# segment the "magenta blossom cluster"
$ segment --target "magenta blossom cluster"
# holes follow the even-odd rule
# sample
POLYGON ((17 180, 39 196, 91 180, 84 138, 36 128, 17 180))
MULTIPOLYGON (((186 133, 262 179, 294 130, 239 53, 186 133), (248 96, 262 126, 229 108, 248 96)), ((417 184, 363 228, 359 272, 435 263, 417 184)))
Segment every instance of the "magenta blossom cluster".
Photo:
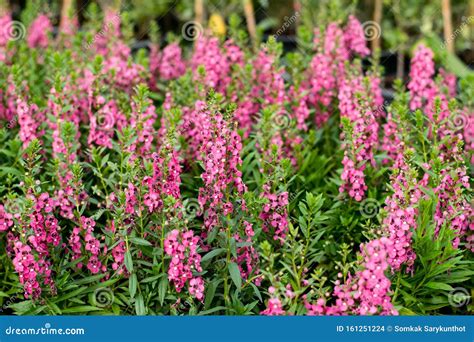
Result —
POLYGON ((267 200, 263 207, 259 217, 262 221, 262 228, 264 232, 273 234, 273 239, 280 242, 283 246, 289 228, 288 223, 288 215, 287 211, 288 199, 288 192, 282 192, 278 194, 272 193, 270 186, 266 185, 263 188, 262 197, 267 200))
POLYGON ((9 13, 4 15, 0 16, 0 27, 5 28, 1 30, 0 31, 0 62, 5 62, 7 58, 6 53, 6 47, 8 43, 12 37, 9 34, 8 29, 12 24, 11 16, 9 13))
POLYGON ((312 304, 305 299, 305 304, 308 315, 348 315, 352 314, 361 315, 397 315, 398 313, 394 308, 390 296, 390 289, 391 283, 385 274, 389 269, 388 256, 392 251, 394 247, 392 241, 385 237, 370 241, 365 244, 361 244, 361 250, 362 262, 359 269, 354 276, 349 275, 346 282, 336 281, 333 295, 335 299, 333 304, 327 305, 325 300, 321 298, 312 304))
MULTIPOLYGON (((246 187, 242 180, 242 173, 239 169, 242 163, 240 155, 242 147, 241 136, 229 126, 232 123, 226 121, 220 113, 207 110, 203 107, 203 115, 209 115, 207 122, 207 132, 202 133, 203 139, 200 151, 204 170, 201 177, 205 185, 199 189, 199 195, 198 200, 202 208, 206 208, 204 224, 208 231, 219 223, 219 215, 230 215, 234 210, 234 205, 224 195, 234 192, 242 194, 246 191, 246 187)), ((245 203, 242 203, 243 209, 245 209, 245 203)))
POLYGON ((226 88, 230 82, 230 64, 225 54, 221 50, 218 38, 205 35, 201 35, 196 42, 193 54, 190 63, 195 75, 195 79, 199 80, 202 78, 198 71, 200 66, 204 67, 205 73, 203 82, 209 89, 212 88, 224 94, 226 88))
POLYGON ((362 26, 355 16, 350 16, 347 24, 345 28, 341 28, 337 22, 330 23, 323 34, 319 29, 315 29, 315 44, 316 52, 311 61, 307 72, 308 74, 303 83, 302 92, 308 91, 307 101, 311 108, 315 108, 315 121, 318 127, 321 127, 329 118, 334 109, 334 103, 338 95, 339 89, 344 79, 345 70, 344 63, 349 60, 351 55, 367 56, 370 52, 366 43, 362 26))
MULTIPOLYGON (((101 255, 105 254, 100 242, 94 235, 94 228, 96 224, 92 218, 82 217, 81 218, 78 226, 74 227, 69 240, 69 245, 71 249, 72 260, 76 260, 84 255, 88 256, 87 269, 93 274, 106 271, 106 265, 101 262, 100 259, 101 255)), ((77 267, 80 270, 83 266, 82 262, 78 262, 77 267)))
POLYGON ((437 121, 441 121, 445 119, 449 116, 448 101, 448 97, 454 96, 456 91, 455 87, 456 81, 455 76, 448 73, 440 69, 441 80, 441 84, 437 84, 434 79, 435 72, 434 55, 433 51, 421 44, 417 48, 411 61, 410 70, 410 80, 407 86, 410 91, 410 110, 423 109, 430 119, 434 120, 435 110, 434 106, 436 97, 441 100, 441 111, 438 115, 437 121))
POLYGON ((352 313, 360 315, 374 314, 389 315, 396 315, 397 311, 394 309, 389 295, 391 282, 384 273, 389 269, 388 256, 392 251, 394 247, 393 243, 389 238, 382 237, 382 238, 370 241, 368 243, 361 245, 361 252, 363 259, 361 270, 358 271, 353 278, 350 277, 345 283, 338 285, 338 280, 333 294, 337 297, 335 305, 328 308, 327 314, 345 314, 352 313))
MULTIPOLYGON (((234 259, 239 266, 240 272, 243 279, 249 279, 253 275, 258 275, 259 271, 259 253, 253 245, 253 238, 255 234, 252 224, 246 221, 243 222, 244 228, 244 232, 243 236, 237 234, 233 235, 237 243, 246 243, 242 246, 237 248, 237 258, 234 259)), ((254 281, 257 286, 261 283, 261 278, 257 276, 254 281)))
POLYGON ((467 175, 465 167, 459 167, 453 170, 443 169, 440 175, 441 180, 439 184, 434 190, 438 197, 438 201, 434 218, 436 222, 436 232, 445 224, 455 233, 455 237, 452 243, 454 248, 458 248, 461 239, 466 236, 468 230, 473 230, 474 209, 462 195, 465 190, 470 189, 469 178, 467 175))
POLYGON ((180 292, 188 282, 188 289, 191 295, 202 302, 204 295, 204 282, 202 278, 193 274, 196 273, 202 272, 201 261, 201 256, 197 251, 199 242, 199 238, 195 236, 191 230, 182 232, 175 229, 168 234, 164 242, 164 249, 166 254, 171 257, 171 259, 168 270, 168 277, 170 281, 174 283, 177 292, 180 292))
MULTIPOLYGON (((61 242, 60 229, 57 219, 53 216, 53 211, 55 207, 55 201, 47 193, 43 193, 37 196, 29 195, 29 199, 32 201, 33 205, 31 212, 26 216, 26 221, 19 213, 14 215, 15 219, 19 222, 15 226, 15 230, 8 233, 9 247, 9 253, 12 257, 15 269, 19 276, 20 282, 24 287, 25 298, 38 298, 42 292, 42 285, 47 285, 53 295, 56 291, 53 278, 50 258, 54 253, 55 248, 60 246, 61 242)), ((12 226, 12 215, 4 213, 4 217, 7 218, 7 226, 12 226)))
POLYGON ((44 48, 48 47, 49 43, 49 35, 52 33, 53 27, 51 22, 47 15, 43 14, 35 18, 28 30, 28 34, 27 38, 28 46, 31 48, 44 48))
POLYGON ((343 183, 338 190, 342 193, 347 192, 349 196, 357 201, 361 201, 365 197, 366 187, 364 171, 368 163, 375 167, 374 152, 378 144, 378 140, 377 103, 370 100, 361 99, 361 96, 367 95, 368 91, 365 87, 361 76, 350 76, 342 82, 339 93, 339 106, 341 117, 347 117, 352 127, 350 136, 345 136, 346 132, 341 136, 346 140, 343 145, 344 155, 342 163, 344 167, 341 177, 343 183))
POLYGON ((262 315, 271 316, 278 316, 285 315, 286 313, 282 306, 282 303, 280 299, 276 298, 272 298, 268 300, 267 308, 259 313, 262 315))
POLYGON ((12 225, 13 227, 13 215, 5 211, 5 210, 4 206, 0 204, 0 231, 7 231, 12 225))
POLYGON ((154 87, 158 79, 170 80, 178 78, 184 74, 186 69, 186 65, 182 55, 182 48, 176 43, 172 43, 168 45, 160 52, 157 46, 151 46, 149 67, 152 78, 151 86, 154 87))
POLYGON ((433 58, 434 56, 432 50, 423 45, 419 45, 415 52, 414 57, 412 58, 410 70, 410 81, 408 84, 408 88, 410 91, 411 102, 410 100, 410 109, 413 110, 423 107, 436 96, 437 92, 436 86, 433 77, 435 73, 435 68, 433 58))
POLYGON ((417 182, 410 174, 410 169, 408 165, 402 162, 399 169, 398 174, 394 175, 391 184, 394 192, 391 196, 387 197, 385 210, 387 211, 387 215, 384 219, 383 226, 387 236, 393 242, 393 248, 389 254, 387 260, 393 270, 398 270, 403 265, 407 265, 407 271, 412 270, 416 255, 412 249, 411 242, 413 232, 417 227, 417 219, 418 213, 417 204, 423 194, 422 187, 427 186, 428 180, 428 174, 426 173, 421 181, 417 182))

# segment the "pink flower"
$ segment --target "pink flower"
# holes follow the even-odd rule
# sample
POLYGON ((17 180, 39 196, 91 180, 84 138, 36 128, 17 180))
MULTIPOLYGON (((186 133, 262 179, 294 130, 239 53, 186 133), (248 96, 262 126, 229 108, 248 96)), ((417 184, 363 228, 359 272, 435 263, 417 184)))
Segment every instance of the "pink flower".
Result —
POLYGON ((13 226, 13 215, 9 213, 6 212, 3 205, 0 204, 0 232, 5 231, 6 231, 11 227, 13 226))
POLYGON ((362 56, 366 56, 370 54, 370 50, 367 48, 364 31, 364 28, 356 17, 350 14, 347 25, 344 31, 344 38, 346 46, 354 53, 362 56))
POLYGON ((195 236, 192 231, 186 231, 182 232, 174 229, 167 236, 164 242, 164 249, 166 254, 172 258, 168 267, 168 279, 174 283, 177 292, 181 292, 188 281, 188 292, 197 299, 202 301, 204 297, 204 283, 201 277, 197 277, 193 275, 193 272, 203 272, 200 264, 201 258, 197 251, 199 238, 195 236))
POLYGON ((435 84, 432 78, 434 77, 435 69, 433 58, 433 52, 428 48, 423 45, 419 45, 415 52, 413 59, 412 57, 410 72, 410 81, 407 86, 410 91, 411 98, 410 105, 410 109, 413 110, 424 107, 426 103, 432 101, 438 92, 435 84))
POLYGON ((52 32, 52 24, 47 15, 42 14, 37 17, 32 23, 29 28, 28 31, 27 41, 30 48, 47 48, 49 41, 49 36, 52 32))
POLYGON ((277 298, 272 298, 268 300, 267 309, 264 310, 259 313, 262 315, 275 316, 284 315, 287 313, 282 309, 282 305, 281 301, 277 298))
POLYGON ((274 194, 270 192, 270 187, 265 184, 263 193, 261 196, 267 199, 267 203, 263 205, 263 209, 259 217, 263 221, 262 226, 263 231, 268 233, 273 232, 273 239, 279 241, 283 246, 289 228, 288 223, 288 215, 287 211, 288 199, 288 192, 283 192, 279 194, 274 194))

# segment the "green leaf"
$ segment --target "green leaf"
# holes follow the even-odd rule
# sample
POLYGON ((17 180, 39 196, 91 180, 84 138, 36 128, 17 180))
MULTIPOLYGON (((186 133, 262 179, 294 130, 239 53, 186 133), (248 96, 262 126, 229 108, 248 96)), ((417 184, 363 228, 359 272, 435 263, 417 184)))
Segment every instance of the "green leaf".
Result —
POLYGON ((158 288, 158 295, 160 303, 160 305, 163 305, 165 296, 167 291, 169 282, 167 277, 165 276, 160 280, 158 288))
POLYGON ((231 278, 236 286, 238 290, 240 290, 242 285, 242 281, 240 271, 237 264, 235 262, 231 262, 230 264, 229 262, 228 268, 231 278))
POLYGON ((206 309, 209 308, 212 303, 217 287, 217 286, 220 281, 218 280, 219 281, 214 281, 209 283, 207 286, 207 290, 205 296, 205 301, 204 306, 206 309))
POLYGON ((27 311, 32 309, 34 305, 32 301, 30 300, 26 300, 28 301, 24 301, 12 304, 11 304, 7 307, 11 309, 16 313, 21 314, 27 311))
POLYGON ((142 294, 140 294, 136 297, 135 306, 135 310, 137 315, 145 315, 146 313, 144 304, 144 300, 142 294))
POLYGON ((62 312, 64 314, 79 313, 83 313, 97 311, 102 311, 102 308, 94 307, 95 306, 90 306, 84 305, 86 306, 78 306, 70 308, 63 309, 62 312))
POLYGON ((453 288, 449 285, 444 283, 434 282, 429 282, 424 286, 433 289, 444 290, 449 291, 453 291, 453 288))
POLYGON ((96 275, 88 277, 82 279, 76 280, 74 282, 75 285, 81 285, 90 283, 98 281, 102 279, 105 275, 103 274, 98 274, 100 275, 96 275))
POLYGON ((136 237, 130 237, 129 240, 133 243, 138 245, 147 246, 152 246, 152 244, 148 241, 144 239, 136 237))
POLYGON ((227 250, 224 248, 218 248, 211 251, 202 257, 201 262, 202 263, 206 262, 206 261, 210 260, 214 257, 224 253, 227 250))
POLYGON ((133 273, 130 278, 129 283, 129 289, 130 297, 133 298, 134 298, 137 290, 137 277, 136 273, 133 273))
POLYGON ((258 288, 255 284, 251 282, 250 284, 253 289, 255 294, 258 298, 261 301, 259 302, 263 302, 263 300, 260 292, 258 288))
POLYGON ((227 308, 222 306, 218 306, 211 309, 199 312, 200 313, 197 315, 203 316, 201 315, 206 315, 219 311, 223 311, 227 308))
POLYGON ((132 257, 130 251, 131 250, 127 250, 124 257, 124 263, 126 267, 130 274, 131 273, 133 272, 133 264, 132 257))

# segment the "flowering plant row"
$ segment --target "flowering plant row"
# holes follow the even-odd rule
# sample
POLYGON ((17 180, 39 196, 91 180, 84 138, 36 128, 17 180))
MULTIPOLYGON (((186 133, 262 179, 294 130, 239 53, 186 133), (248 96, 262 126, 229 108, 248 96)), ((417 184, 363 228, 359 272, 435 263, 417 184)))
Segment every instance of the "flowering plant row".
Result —
MULTIPOLYGON (((203 32, 190 49, 183 49, 177 40, 162 47, 154 39, 149 49, 132 54, 128 44, 130 25, 127 15, 108 12, 101 21, 90 20, 79 30, 76 22, 63 23, 55 37, 49 16, 40 13, 33 21, 24 23, 25 37, 13 39, 9 30, 0 33, 0 241, 2 311, 17 314, 202 314, 327 315, 464 314, 469 312, 469 290, 473 284, 474 230, 469 171, 473 147, 473 80, 458 83, 454 76, 435 67, 433 51, 420 44, 414 51, 408 85, 396 82, 396 96, 391 105, 383 101, 381 71, 374 58, 369 69, 363 69, 361 60, 370 58, 362 27, 355 17, 301 34, 305 49, 285 54, 274 40, 252 50, 236 16, 231 19, 231 35, 226 41, 203 32)), ((2 28, 17 24, 8 14, 0 19, 2 28)))

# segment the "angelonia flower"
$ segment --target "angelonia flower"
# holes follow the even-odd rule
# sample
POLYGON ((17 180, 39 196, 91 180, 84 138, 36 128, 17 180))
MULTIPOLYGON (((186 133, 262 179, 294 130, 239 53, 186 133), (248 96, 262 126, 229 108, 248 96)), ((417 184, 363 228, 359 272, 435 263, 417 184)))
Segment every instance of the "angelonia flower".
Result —
POLYGON ((46 267, 38 262, 37 262, 30 246, 24 244, 20 241, 16 241, 14 244, 13 251, 14 257, 12 261, 16 271, 18 274, 20 283, 24 286, 24 295, 26 299, 31 298, 35 299, 39 297, 42 291, 40 283, 41 279, 41 271, 46 267))
POLYGON ((466 249, 469 250, 474 253, 474 234, 471 233, 474 231, 474 225, 471 220, 470 229, 471 235, 469 235, 466 239, 466 249))
POLYGON ((388 112, 386 118, 386 122, 383 126, 383 138, 381 146, 381 150, 387 153, 387 158, 384 159, 383 162, 385 164, 396 161, 401 154, 400 150, 402 147, 402 142, 398 134, 398 126, 396 121, 395 121, 391 112, 388 112))
POLYGON ((6 28, 11 27, 12 20, 11 17, 10 13, 6 13, 8 14, 0 15, 0 27, 4 28, 5 29, 0 30, 0 62, 6 62, 7 58, 7 56, 6 47, 11 38, 7 29, 6 28))
POLYGON ((365 38, 364 29, 359 20, 355 16, 349 15, 348 22, 344 30, 344 41, 348 49, 352 52, 361 56, 367 56, 371 53, 367 46, 367 42, 365 38))
POLYGON ((438 197, 438 200, 434 217, 436 224, 436 232, 438 232, 444 224, 455 233, 455 237, 452 243, 454 248, 458 248, 461 239, 465 237, 469 229, 473 230, 472 224, 474 216, 474 211, 471 205, 462 195, 465 190, 470 189, 469 179, 464 166, 453 169, 444 169, 440 171, 440 184, 433 190, 438 197))
POLYGON ((34 48, 44 48, 48 47, 49 41, 49 36, 52 32, 53 28, 52 24, 50 20, 46 15, 42 14, 37 17, 32 23, 28 29, 27 42, 29 47, 33 49, 34 48))
POLYGON ((230 39, 224 43, 224 53, 230 65, 232 79, 226 90, 227 95, 231 101, 237 104, 235 111, 233 115, 238 124, 239 128, 243 131, 243 138, 248 138, 251 132, 253 126, 256 122, 258 112, 260 108, 260 104, 255 99, 252 93, 252 91, 255 81, 250 74, 248 80, 247 77, 238 77, 243 73, 249 74, 247 67, 253 62, 245 60, 245 55, 241 48, 230 39))
MULTIPOLYGON (((252 244, 255 233, 252 224, 246 221, 243 222, 244 227, 244 231, 242 235, 237 234, 233 235, 237 243, 243 242, 248 244, 241 247, 237 247, 237 257, 235 261, 239 266, 240 273, 243 279, 249 279, 253 275, 259 273, 259 256, 258 252, 252 244)), ((257 277, 254 281, 257 286, 261 283, 261 278, 257 277)))
POLYGON ((170 80, 178 78, 184 74, 186 69, 186 66, 182 56, 182 51, 180 46, 176 42, 168 45, 163 49, 158 70, 160 78, 166 80, 170 80))
POLYGON ((121 31, 120 29, 121 23, 121 19, 119 14, 112 9, 107 9, 106 8, 102 26, 98 32, 95 35, 92 41, 88 42, 86 46, 87 48, 93 47, 96 52, 101 55, 106 56, 110 54, 128 54, 130 50, 128 46, 120 44, 122 48, 125 48, 124 51, 120 51, 120 49, 114 49, 120 46, 118 46, 121 35, 121 31))
POLYGON ((187 149, 186 153, 188 154, 187 159, 192 160, 201 160, 202 158, 200 150, 207 140, 210 139, 211 129, 210 114, 206 102, 199 100, 194 103, 194 108, 190 109, 183 108, 183 122, 179 129, 187 144, 187 149))
POLYGON ((126 246, 124 242, 120 241, 112 250, 112 255, 113 259, 112 268, 113 270, 117 270, 118 274, 121 274, 127 271, 126 270, 123 266, 124 264, 124 259, 126 250, 126 246))
POLYGON ((121 56, 112 56, 105 60, 103 72, 108 83, 112 86, 121 89, 130 94, 132 93, 134 87, 144 82, 143 74, 145 70, 141 65, 134 63, 128 58, 121 56))
POLYGON ((131 128, 137 133, 137 139, 131 145, 128 152, 137 152, 143 155, 148 155, 152 150, 154 139, 154 124, 157 118, 156 109, 151 100, 147 98, 146 103, 139 105, 137 102, 133 101, 131 105, 132 111, 129 122, 131 128))
MULTIPOLYGON (((434 216, 436 224, 436 234, 438 234, 440 229, 444 226, 453 231, 455 236, 452 242, 453 248, 458 248, 460 242, 466 238, 474 227, 473 225, 474 211, 468 198, 465 194, 470 191, 470 183, 465 162, 462 148, 463 142, 463 130, 469 123, 468 119, 455 112, 456 116, 452 122, 443 122, 437 132, 439 136, 443 137, 438 148, 439 154, 438 158, 443 165, 438 174, 439 180, 433 190, 438 199, 434 216), (456 126, 458 119, 461 119, 461 127, 456 126)), ((440 168, 432 161, 434 170, 440 168)))
POLYGON ((5 210, 4 206, 0 204, 0 232, 5 231, 6 231, 11 227, 13 226, 13 215, 5 211, 5 210))
POLYGON ((28 105, 23 99, 17 98, 17 109, 18 121, 20 128, 19 137, 23 143, 23 147, 26 148, 32 140, 39 138, 39 129, 40 123, 44 120, 44 116, 39 111, 39 109, 36 104, 28 105))
POLYGON ((277 298, 270 298, 267 304, 267 309, 264 310, 259 313, 262 315, 272 316, 276 316, 285 315, 286 314, 285 310, 283 310, 281 301, 277 298))
POLYGON ((200 80, 202 75, 199 75, 199 67, 202 66, 205 71, 204 79, 202 81, 204 85, 209 88, 212 88, 219 92, 224 93, 230 81, 230 65, 225 55, 220 48, 218 38, 203 34, 196 40, 193 54, 191 58, 190 63, 192 69, 196 80, 200 80))
POLYGON ((203 115, 208 116, 206 125, 202 127, 208 130, 201 133, 203 138, 200 153, 204 169, 201 178, 205 185, 199 189, 199 193, 198 200, 201 207, 206 208, 204 225, 208 231, 217 225, 219 221, 218 215, 226 211, 225 215, 231 214, 234 209, 232 203, 226 201, 225 193, 233 191, 238 194, 243 194, 247 189, 242 180, 242 173, 238 168, 243 164, 240 155, 242 148, 241 136, 231 127, 232 123, 225 120, 219 112, 213 112, 202 107, 203 115))
POLYGON ((296 122, 296 127, 298 130, 307 131, 308 129, 307 121, 310 116, 310 107, 308 103, 308 95, 300 95, 305 89, 299 89, 299 91, 293 86, 291 86, 289 91, 290 97, 294 99, 294 103, 297 103, 293 107, 293 116, 296 122))
MULTIPOLYGON (((153 165, 153 172, 152 176, 145 176, 142 183, 146 187, 148 191, 143 197, 143 203, 148 209, 150 213, 162 209, 163 205, 164 196, 172 196, 176 199, 180 199, 180 188, 181 180, 180 176, 181 172, 181 167, 177 153, 171 146, 167 145, 164 150, 166 154, 162 157, 157 153, 152 153, 153 165)), ((133 185, 130 185, 127 193, 127 206, 132 208, 136 205, 135 189, 133 185)), ((133 208, 129 211, 133 212, 133 208)))
MULTIPOLYGON (((76 260, 82 256, 87 256, 87 268, 91 274, 95 274, 106 271, 106 265, 102 263, 100 259, 104 253, 99 239, 94 236, 94 228, 96 224, 94 219, 81 216, 80 219, 79 226, 74 227, 69 240, 69 248, 70 246, 72 260, 76 260)), ((77 265, 77 269, 82 269, 83 265, 81 261, 77 265)))
POLYGON ((410 72, 409 74, 410 80, 407 86, 410 92, 410 109, 414 110, 422 108, 428 103, 433 101, 434 98, 438 93, 436 85, 433 79, 435 72, 435 67, 433 59, 433 51, 421 44, 417 48, 411 61, 410 72))
POLYGON ((115 101, 111 100, 107 102, 104 97, 98 96, 95 100, 94 106, 98 110, 95 112, 89 111, 89 130, 88 143, 91 145, 103 146, 112 149, 112 140, 114 136, 115 129, 122 129, 126 124, 126 120, 124 115, 120 111, 115 101))
POLYGON ((263 185, 263 192, 261 196, 267 200, 263 207, 259 217, 262 221, 262 228, 264 232, 273 234, 273 239, 280 242, 283 246, 289 228, 288 223, 288 215, 287 211, 288 199, 288 192, 282 192, 278 194, 273 193, 269 185, 263 185))
POLYGON ((397 315, 390 298, 390 287, 391 283, 385 274, 389 267, 387 259, 394 247, 393 242, 385 237, 370 241, 365 244, 361 244, 361 253, 363 260, 360 270, 352 277, 349 276, 346 282, 342 283, 338 280, 334 289, 334 296, 337 298, 335 304, 326 309, 326 314, 337 315, 351 314, 364 315, 374 314, 387 315, 397 315))
POLYGON ((267 47, 260 50, 252 64, 253 66, 252 72, 253 84, 252 94, 255 96, 260 96, 263 102, 263 106, 276 105, 282 109, 282 107, 287 100, 287 95, 285 89, 285 85, 283 75, 285 70, 277 65, 278 60, 276 56, 268 51, 267 47))
POLYGON ((306 296, 303 297, 305 306, 307 310, 307 315, 397 315, 398 313, 394 308, 390 296, 390 289, 391 283, 386 274, 390 267, 387 260, 388 256, 393 250, 393 243, 388 237, 383 237, 379 239, 372 240, 360 246, 360 252, 362 259, 357 271, 354 275, 348 275, 346 281, 336 280, 333 295, 335 299, 333 304, 328 305, 325 299, 320 298, 314 303, 309 302, 306 296))
POLYGON ((413 177, 411 168, 405 162, 401 161, 398 170, 395 170, 391 182, 394 193, 385 200, 387 215, 383 221, 383 228, 387 236, 393 244, 393 249, 387 254, 387 261, 393 270, 399 270, 403 264, 407 266, 407 271, 412 271, 416 255, 412 248, 411 242, 413 233, 417 226, 417 220, 418 212, 417 205, 423 194, 421 188, 428 185, 428 174, 426 173, 421 181, 418 181, 413 177))
POLYGON ((201 256, 197 251, 199 242, 199 238, 195 236, 191 230, 181 231, 174 229, 166 236, 164 243, 164 248, 165 252, 171 259, 168 269, 168 280, 173 283, 177 292, 181 292, 184 287, 188 284, 188 291, 192 296, 201 301, 204 299, 204 283, 202 278, 193 274, 194 273, 202 272, 201 261, 201 256))
POLYGON ((377 111, 376 103, 361 99, 367 92, 364 86, 362 76, 350 76, 342 82, 339 94, 339 107, 342 118, 348 118, 351 129, 346 128, 341 137, 345 140, 342 147, 344 150, 344 155, 342 163, 344 167, 341 176, 343 183, 338 190, 342 193, 347 192, 351 198, 360 201, 364 198, 367 188, 364 171, 368 162, 375 167, 374 151, 377 147, 378 143, 378 123, 376 119, 377 111))
POLYGON ((315 120, 317 126, 320 127, 328 120, 332 111, 332 105, 337 93, 337 82, 336 73, 337 65, 335 65, 332 55, 329 51, 324 50, 315 54, 311 61, 308 69, 309 75, 309 83, 305 86, 309 88, 308 102, 316 109, 315 120))
MULTIPOLYGON (((8 31, 9 30, 3 29, 0 32, 0 47, 5 48, 11 38, 8 31)), ((7 28, 10 26, 12 19, 11 20, 11 15, 12 14, 8 13, 1 16, 0 17, 0 23, 2 28, 7 28)))
POLYGON ((450 98, 452 98, 456 96, 457 92, 457 80, 455 75, 449 72, 442 68, 439 68, 439 74, 441 78, 441 84, 444 89, 445 89, 446 95, 450 98))
MULTIPOLYGON (((27 216, 27 220, 24 222, 20 214, 14 215, 18 222, 15 226, 15 230, 8 233, 8 240, 9 248, 6 248, 12 259, 15 270, 18 274, 20 282, 24 288, 24 297, 36 299, 41 295, 43 285, 48 286, 53 296, 56 292, 55 284, 52 277, 51 256, 56 248, 61 244, 60 228, 57 220, 52 213, 55 208, 55 203, 54 199, 50 197, 48 193, 43 193, 36 196, 31 194, 27 195, 32 204, 31 210, 27 216)), ((7 226, 12 226, 11 218, 13 217, 8 214, 4 214, 7 226)))
POLYGON ((463 149, 468 152, 471 156, 470 160, 471 164, 474 164, 474 111, 469 109, 470 108, 466 107, 462 109, 461 114, 463 125, 462 133, 463 137, 462 137, 465 144, 463 149))
MULTIPOLYGON (((65 36, 69 37, 73 37, 76 32, 77 32, 79 25, 79 23, 77 15, 69 15, 70 14, 61 17, 61 20, 59 28, 60 33, 65 36)), ((63 39, 63 43, 66 47, 70 48, 72 45, 69 39, 63 39)))

